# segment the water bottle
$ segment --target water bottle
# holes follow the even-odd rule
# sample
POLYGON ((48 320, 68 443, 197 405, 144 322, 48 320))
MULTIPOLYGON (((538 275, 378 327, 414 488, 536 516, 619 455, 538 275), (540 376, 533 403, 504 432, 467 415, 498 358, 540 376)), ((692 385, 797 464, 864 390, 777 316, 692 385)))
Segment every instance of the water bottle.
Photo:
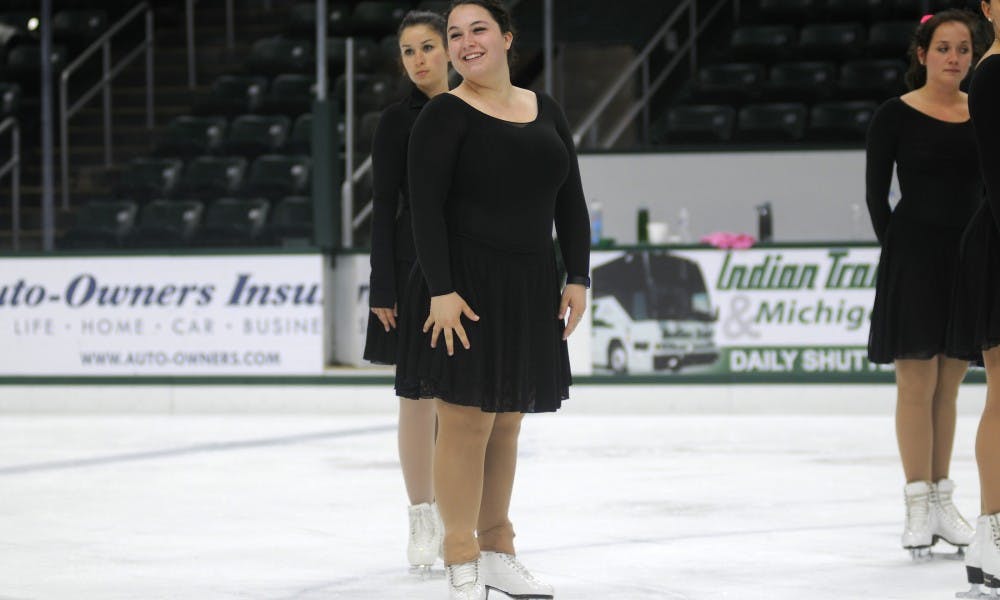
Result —
POLYGON ((590 219, 591 245, 594 247, 598 246, 603 236, 603 222, 602 205, 598 202, 592 202, 590 209, 590 219))
POLYGON ((769 201, 755 207, 758 214, 758 240, 761 242, 770 242, 773 238, 773 226, 772 209, 769 201))
POLYGON ((638 210, 637 219, 637 243, 642 244, 647 244, 649 240, 648 237, 649 212, 646 207, 642 207, 638 210))

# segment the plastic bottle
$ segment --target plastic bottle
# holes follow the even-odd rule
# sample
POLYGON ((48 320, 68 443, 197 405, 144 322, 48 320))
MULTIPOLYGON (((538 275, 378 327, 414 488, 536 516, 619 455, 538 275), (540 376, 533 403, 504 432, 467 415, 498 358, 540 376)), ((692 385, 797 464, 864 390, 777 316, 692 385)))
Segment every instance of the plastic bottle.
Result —
POLYGON ((603 223, 602 204, 596 201, 591 203, 590 212, 590 220, 591 242, 592 247, 595 247, 599 245, 603 236, 603 223))
POLYGON ((756 207, 758 218, 758 240, 761 242, 769 242, 773 240, 773 212, 770 202, 766 202, 756 207))
POLYGON ((648 244, 648 238, 649 210, 645 207, 640 207, 637 214, 637 243, 642 244, 648 244))

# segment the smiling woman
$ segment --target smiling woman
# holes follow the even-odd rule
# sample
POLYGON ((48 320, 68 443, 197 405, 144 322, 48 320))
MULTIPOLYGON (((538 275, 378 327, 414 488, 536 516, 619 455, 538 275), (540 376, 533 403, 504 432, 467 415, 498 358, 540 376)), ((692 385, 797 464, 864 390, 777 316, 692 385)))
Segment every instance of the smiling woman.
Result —
POLYGON ((455 90, 431 99, 414 124, 408 154, 415 243, 419 265, 408 285, 399 313, 400 349, 395 388, 401 397, 433 398, 437 406, 439 428, 434 461, 435 494, 445 528, 444 551, 451 599, 478 600, 486 598, 486 587, 520 598, 553 598, 552 587, 535 579, 515 557, 513 527, 508 516, 523 413, 555 411, 567 397, 571 379, 566 341, 583 316, 589 279, 589 221, 572 137, 563 112, 551 97, 511 85, 508 57, 515 38, 508 11, 496 0, 453 1, 447 24, 448 50, 452 63, 464 80, 455 90), (568 276, 564 287, 558 279, 552 234, 554 222, 568 276))

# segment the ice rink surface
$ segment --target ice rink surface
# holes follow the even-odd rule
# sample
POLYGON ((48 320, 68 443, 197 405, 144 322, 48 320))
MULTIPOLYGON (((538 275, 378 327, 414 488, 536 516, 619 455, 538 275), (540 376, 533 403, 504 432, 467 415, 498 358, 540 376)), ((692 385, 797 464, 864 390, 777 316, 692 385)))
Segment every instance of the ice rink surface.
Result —
MULTIPOLYGON (((405 563, 406 502, 396 455, 393 415, 233 416, 75 416, 7 415, 0 417, 0 600, 302 599, 445 600, 446 594, 440 563, 435 577, 424 582, 408 574, 405 563)), ((901 474, 890 416, 605 416, 564 412, 526 418, 512 512, 522 562, 556 586, 558 600, 655 599, 944 600, 965 589, 963 564, 945 559, 915 565, 899 547, 903 511, 901 474)), ((967 517, 974 518, 979 500, 972 441, 978 419, 966 415, 959 418, 952 477, 957 482, 956 503, 967 517)))

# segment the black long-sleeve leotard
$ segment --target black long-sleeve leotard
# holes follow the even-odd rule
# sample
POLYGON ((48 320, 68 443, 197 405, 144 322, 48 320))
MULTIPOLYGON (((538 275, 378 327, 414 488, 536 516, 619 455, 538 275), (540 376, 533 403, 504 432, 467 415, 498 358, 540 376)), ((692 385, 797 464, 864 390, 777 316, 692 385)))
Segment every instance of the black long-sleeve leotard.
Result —
POLYGON ((939 120, 917 110, 898 98, 893 98, 878 108, 870 124, 867 141, 866 199, 876 236, 884 245, 891 214, 889 195, 894 163, 897 170, 901 196, 894 212, 907 219, 945 227, 964 227, 981 202, 982 187, 972 125, 971 121, 956 123, 939 120))
POLYGON ((412 263, 416 258, 411 224, 407 170, 407 150, 412 128, 420 112, 429 100, 415 85, 409 96, 385 109, 380 118, 374 134, 372 153, 373 201, 371 244, 371 271, 369 303, 371 307, 392 308, 398 299, 397 283, 405 274, 396 274, 397 262, 412 263))
POLYGON ((970 85, 969 98, 969 107, 979 151, 979 157, 983 180, 985 184, 987 205, 999 230, 1000 230, 1000 55, 991 55, 982 61, 976 69, 970 85))
POLYGON ((586 283, 589 269, 589 219, 572 137, 562 109, 549 96, 538 94, 538 117, 530 123, 513 123, 482 113, 453 94, 442 94, 429 102, 414 125, 408 153, 414 234, 418 259, 432 297, 454 291, 451 276, 449 238, 455 236, 469 238, 507 252, 538 252, 550 247, 553 221, 570 283, 586 283))

